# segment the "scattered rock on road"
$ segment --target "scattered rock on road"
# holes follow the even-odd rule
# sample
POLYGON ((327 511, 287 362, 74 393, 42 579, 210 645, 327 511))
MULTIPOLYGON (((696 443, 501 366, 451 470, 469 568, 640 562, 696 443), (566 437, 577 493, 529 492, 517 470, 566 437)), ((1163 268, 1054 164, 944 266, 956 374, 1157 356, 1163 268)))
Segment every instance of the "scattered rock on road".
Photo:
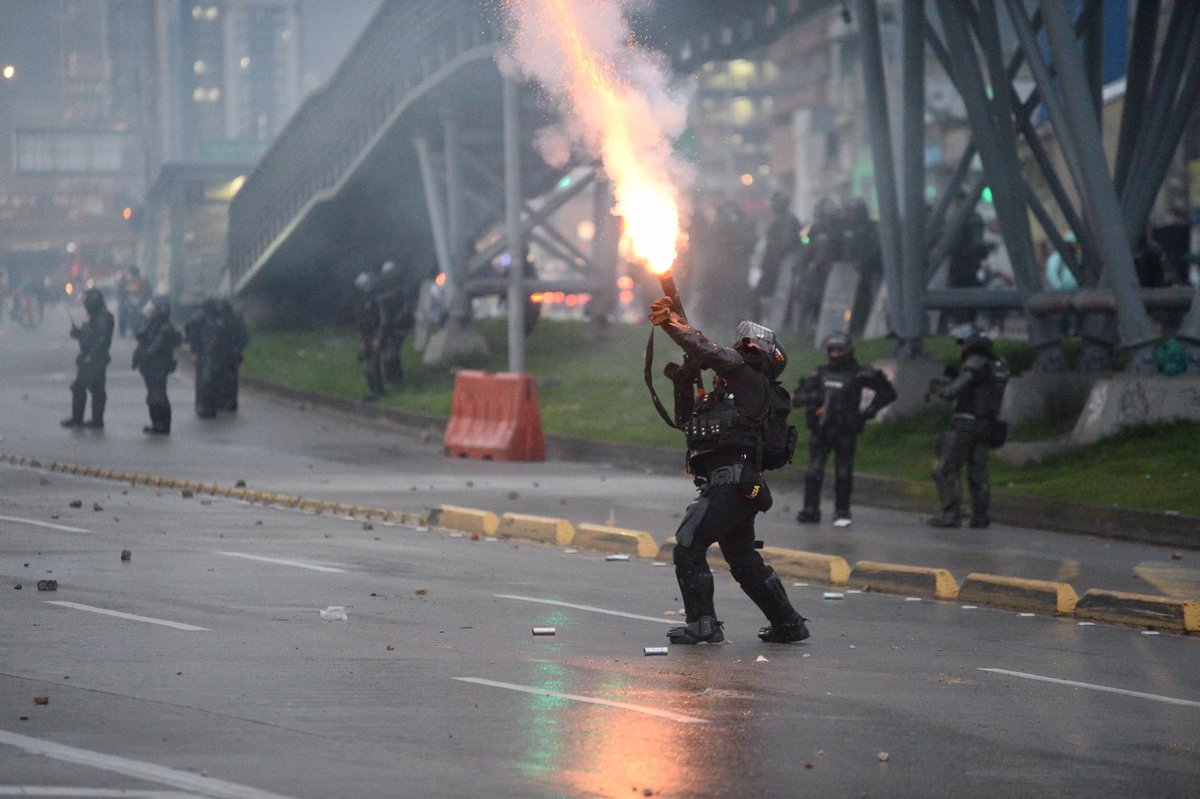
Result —
POLYGON ((880 762, 888 762, 889 758, 888 752, 879 752, 877 756, 880 762))
POLYGON ((40 705, 44 706, 49 704, 49 696, 35 696, 33 700, 35 705, 40 705))
POLYGON ((105 509, 97 502, 93 502, 93 508, 92 508, 94 512, 100 512, 105 509))
POLYGON ((419 596, 424 596, 428 594, 427 589, 423 588, 417 588, 414 593, 419 596))
POLYGON ((82 501, 78 499, 74 499, 69 502, 69 507, 78 509, 82 507, 82 501))
POLYGON ((120 560, 123 562, 129 562, 131 559, 131 551, 127 549, 122 549, 120 556, 120 560))
POLYGON ((58 587, 57 581, 52 579, 47 579, 37 581, 37 590, 42 591, 56 591, 58 587))
POLYGON ((181 492, 181 496, 184 498, 193 498, 194 494, 193 490, 189 489, 183 489, 181 492))

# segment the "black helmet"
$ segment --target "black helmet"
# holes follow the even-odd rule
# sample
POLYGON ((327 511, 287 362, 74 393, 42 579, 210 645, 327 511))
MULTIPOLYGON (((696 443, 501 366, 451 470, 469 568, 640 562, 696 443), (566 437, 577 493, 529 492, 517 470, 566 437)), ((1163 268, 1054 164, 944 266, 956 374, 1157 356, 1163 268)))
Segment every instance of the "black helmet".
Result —
POLYGON ((104 297, 100 290, 96 288, 89 288, 84 293, 82 297, 82 303, 85 309, 90 313, 95 313, 104 308, 104 297))
POLYGON ((852 357, 854 354, 854 347, 852 338, 844 333, 838 332, 828 335, 823 343, 824 349, 831 360, 852 357))
POLYGON ((955 339, 956 343, 968 354, 977 353, 988 355, 992 353, 993 346, 991 340, 983 330, 969 324, 959 326, 952 330, 951 334, 955 339))
POLYGON ((743 320, 736 326, 734 347, 758 350, 763 354, 763 371, 771 378, 778 376, 786 366, 787 358, 786 354, 778 342, 775 332, 771 329, 765 326, 749 320, 743 320))

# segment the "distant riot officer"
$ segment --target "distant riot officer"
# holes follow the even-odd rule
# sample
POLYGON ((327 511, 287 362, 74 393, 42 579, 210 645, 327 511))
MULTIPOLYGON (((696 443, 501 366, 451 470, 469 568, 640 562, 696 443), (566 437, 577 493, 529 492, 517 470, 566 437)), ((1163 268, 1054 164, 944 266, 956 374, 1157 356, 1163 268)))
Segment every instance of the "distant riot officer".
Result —
POLYGON ((880 370, 860 364, 855 358, 852 339, 844 333, 834 333, 823 342, 829 361, 801 379, 794 396, 794 405, 806 408, 806 421, 809 432, 809 460, 804 472, 805 482, 804 506, 796 518, 799 523, 814 523, 820 520, 820 496, 827 460, 832 451, 835 459, 835 501, 834 526, 845 527, 851 524, 850 505, 854 461, 857 439, 867 421, 896 399, 897 394, 890 381, 880 370), (868 406, 861 411, 863 389, 872 390, 873 396, 868 406))
POLYGON ((970 325, 955 330, 955 337, 961 349, 961 367, 955 373, 931 381, 929 394, 954 403, 950 427, 941 438, 937 463, 932 475, 938 492, 941 514, 927 521, 933 527, 960 527, 962 518, 961 470, 966 465, 972 508, 970 527, 985 528, 989 525, 990 489, 988 467, 988 449, 1003 445, 1008 426, 997 417, 1009 375, 1008 365, 994 352, 992 341, 983 332, 970 325))
POLYGON ((397 385, 403 381, 403 367, 401 355, 405 340, 415 326, 414 299, 398 275, 394 262, 388 261, 381 266, 379 283, 376 293, 376 298, 383 321, 383 334, 381 348, 381 360, 384 379, 388 384, 397 385))
POLYGON ((373 290, 375 282, 369 273, 363 272, 358 275, 353 284, 362 294, 357 310, 357 325, 360 341, 358 360, 363 366, 368 392, 362 399, 366 402, 373 402, 382 397, 385 391, 382 369, 382 349, 386 332, 386 321, 378 297, 373 290))
POLYGON ((168 375, 175 370, 177 364, 174 355, 176 348, 182 343, 182 337, 170 320, 170 305, 165 298, 156 297, 142 310, 148 321, 144 330, 135 334, 137 342, 132 359, 132 367, 140 372, 147 389, 147 402, 151 424, 142 428, 143 432, 153 434, 169 434, 171 425, 171 408, 167 392, 168 375))
MULTIPOLYGON (((668 639, 675 644, 719 643, 724 640, 722 623, 716 618, 712 573, 705 557, 710 544, 717 542, 735 580, 771 623, 758 633, 763 641, 785 643, 803 640, 809 636, 804 619, 791 605, 780 577, 763 560, 756 548, 754 524, 756 515, 769 509, 773 500, 762 475, 769 414, 777 410, 772 396, 787 359, 772 330, 748 321, 738 323, 735 344, 729 348, 712 342, 672 310, 672 298, 664 297, 650 305, 650 322, 659 326, 684 350, 684 366, 668 367, 676 388, 675 418, 687 436, 687 462, 701 496, 690 505, 677 532, 673 559, 686 613, 686 626, 670 629, 668 639), (697 400, 691 389, 704 369, 716 372, 712 391, 697 400)), ((785 400, 782 411, 784 420, 791 400, 785 400)))
POLYGON ((755 291, 757 308, 757 313, 761 314, 764 306, 764 300, 774 294, 782 266, 786 259, 799 254, 801 247, 801 225, 798 219, 790 210, 790 197, 777 191, 771 198, 772 217, 765 232, 761 265, 761 275, 755 291))
POLYGON ((195 410, 197 417, 205 419, 215 418, 217 410, 217 398, 219 382, 219 366, 214 357, 217 349, 217 300, 213 298, 206 298, 200 308, 185 325, 185 336, 193 355, 195 367, 194 384, 195 410))
POLYGON ((85 427, 103 429, 106 400, 106 372, 114 329, 114 316, 107 310, 103 296, 97 288, 87 289, 83 296, 83 304, 88 317, 81 327, 72 324, 70 336, 78 340, 80 352, 76 359, 77 373, 71 385, 72 399, 71 416, 61 422, 62 426, 72 428, 85 427), (92 415, 90 421, 83 421, 88 391, 92 397, 92 415))
POLYGON ((239 369, 243 359, 243 353, 248 341, 248 333, 243 317, 226 298, 216 300, 214 320, 218 330, 214 337, 215 349, 213 355, 215 363, 216 395, 215 403, 218 410, 236 411, 238 407, 239 369))

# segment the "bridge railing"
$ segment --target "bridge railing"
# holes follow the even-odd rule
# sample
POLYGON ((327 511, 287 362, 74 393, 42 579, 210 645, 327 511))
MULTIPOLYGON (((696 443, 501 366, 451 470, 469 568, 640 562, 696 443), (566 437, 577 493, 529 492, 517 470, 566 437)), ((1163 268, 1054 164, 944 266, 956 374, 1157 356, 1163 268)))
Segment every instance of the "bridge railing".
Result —
POLYGON ((496 22, 487 18, 476 0, 387 0, 327 84, 309 96, 245 181, 230 205, 228 266, 235 287, 319 193, 333 189, 407 96, 434 71, 460 53, 499 38, 496 22))

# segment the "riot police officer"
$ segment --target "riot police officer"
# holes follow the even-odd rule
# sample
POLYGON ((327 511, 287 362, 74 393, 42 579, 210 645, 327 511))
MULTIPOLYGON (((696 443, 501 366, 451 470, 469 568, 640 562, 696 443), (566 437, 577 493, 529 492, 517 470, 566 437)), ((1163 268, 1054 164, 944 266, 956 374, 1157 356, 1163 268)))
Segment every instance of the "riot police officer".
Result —
POLYGON ((102 293, 98 289, 92 288, 84 292, 82 301, 88 317, 81 327, 72 324, 70 336, 78 340, 80 352, 76 359, 77 373, 71 385, 72 399, 71 416, 61 421, 62 426, 72 428, 87 427, 103 430, 106 399, 106 371, 110 358, 109 352, 114 332, 114 317, 107 309, 102 293), (84 416, 88 391, 92 397, 92 414, 90 421, 84 422, 84 416))
POLYGON ((938 492, 941 514, 928 520, 930 527, 960 528, 962 517, 961 471, 965 464, 971 497, 971 528, 985 528, 989 526, 990 489, 988 467, 988 449, 1002 445, 1008 426, 997 417, 1009 375, 1007 364, 994 352, 993 344, 987 335, 973 326, 956 329, 956 339, 961 349, 961 365, 956 374, 936 378, 931 382, 929 394, 953 403, 953 413, 949 428, 940 440, 938 460, 932 475, 938 492))
POLYGON ((362 272, 355 278, 354 285, 363 294, 357 309, 357 326, 360 339, 359 362, 363 364, 368 393, 363 398, 363 402, 375 402, 385 393, 383 373, 382 368, 383 346, 387 331, 387 319, 378 297, 374 290, 376 282, 368 272, 362 272))
POLYGON ((758 632, 763 641, 785 643, 809 638, 806 620, 791 605, 780 577, 763 560, 756 548, 754 525, 756 515, 771 508, 771 494, 762 475, 766 419, 772 408, 773 383, 787 363, 772 330, 745 320, 738 324, 734 346, 726 347, 713 343, 672 309, 672 298, 664 297, 650 305, 650 322, 659 326, 685 351, 685 365, 669 370, 676 387, 675 417, 687 436, 687 464, 701 495, 689 506, 677 532, 673 560, 686 614, 686 626, 670 629, 668 639, 675 644, 719 643, 724 640, 722 623, 717 619, 713 599, 713 578, 706 557, 709 546, 717 541, 735 579, 770 623, 758 632), (704 369, 716 373, 712 390, 697 401, 690 388, 704 369))
POLYGON ((143 310, 143 314, 148 320, 146 327, 136 334, 137 345, 132 357, 132 367, 140 372, 147 389, 147 402, 151 424, 142 428, 143 432, 151 434, 169 434, 171 425, 171 408, 167 392, 168 375, 176 369, 175 351, 182 341, 182 336, 170 320, 171 308, 165 297, 155 297, 143 310))
POLYGON ((867 421, 896 399, 897 394, 890 381, 880 370, 860 364, 855 358, 852 338, 844 333, 834 333, 823 342, 829 361, 801 379, 793 399, 796 407, 806 407, 806 421, 809 432, 809 460, 804 472, 805 482, 804 506, 796 518, 801 523, 820 522, 820 497, 826 464, 831 451, 835 459, 835 501, 834 526, 845 527, 851 525, 850 504, 854 461, 857 439, 867 421), (874 395, 866 408, 861 410, 863 389, 870 389, 874 395))

